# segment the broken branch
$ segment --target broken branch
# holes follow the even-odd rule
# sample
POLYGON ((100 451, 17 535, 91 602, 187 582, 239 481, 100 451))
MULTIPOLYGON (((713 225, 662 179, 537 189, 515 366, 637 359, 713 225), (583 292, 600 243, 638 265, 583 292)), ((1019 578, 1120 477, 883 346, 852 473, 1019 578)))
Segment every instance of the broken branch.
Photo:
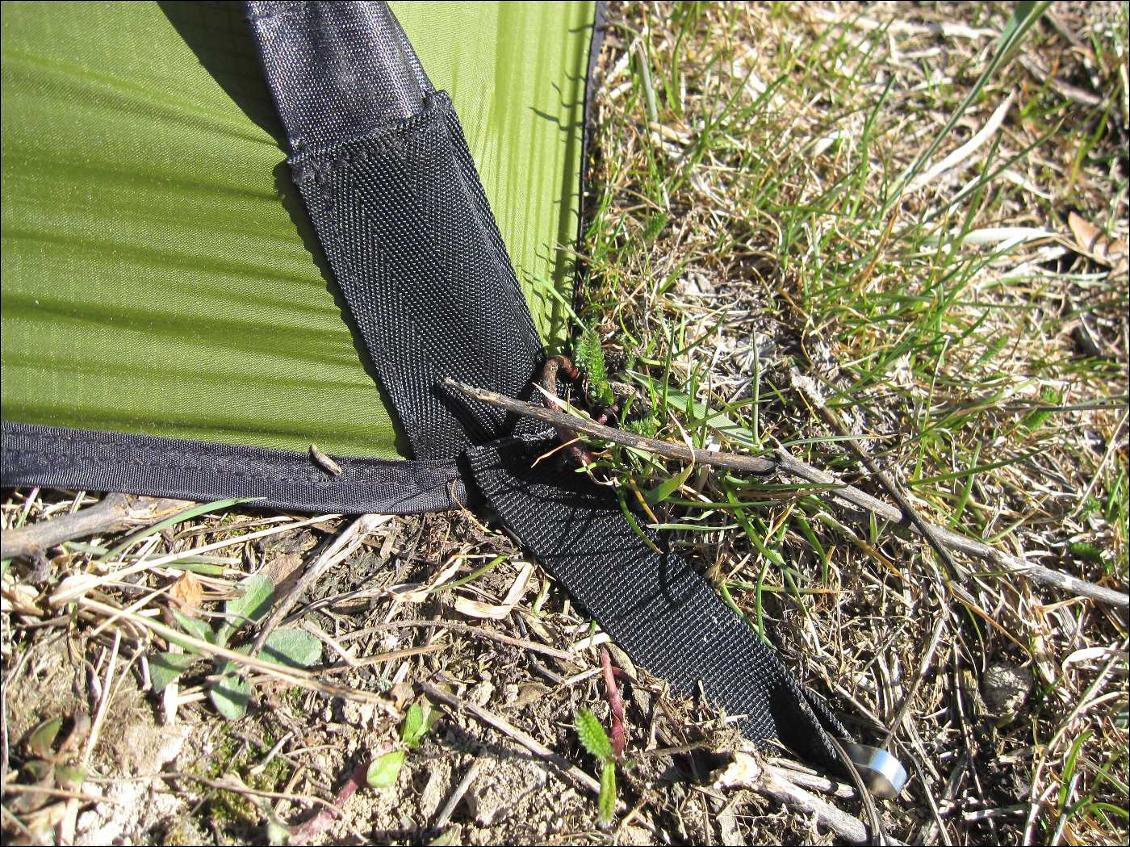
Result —
MULTIPOLYGON (((852 508, 861 509, 891 523, 921 531, 902 510, 799 460, 782 448, 778 448, 773 458, 745 456, 731 453, 708 451, 645 437, 597 423, 582 417, 531 404, 447 378, 443 385, 460 393, 521 416, 530 417, 594 437, 666 458, 741 471, 761 476, 790 475, 828 488, 832 498, 852 508)), ((982 542, 933 524, 927 524, 934 539, 949 548, 981 559, 1012 573, 1025 576, 1036 582, 1057 587, 1092 600, 1124 608, 1130 607, 1130 595, 1009 555, 982 542)))
POLYGON ((117 493, 106 494, 99 503, 79 511, 36 524, 5 530, 0 537, 0 558, 31 558, 44 553, 49 549, 74 539, 118 531, 167 517, 191 505, 185 501, 164 498, 142 497, 117 493))

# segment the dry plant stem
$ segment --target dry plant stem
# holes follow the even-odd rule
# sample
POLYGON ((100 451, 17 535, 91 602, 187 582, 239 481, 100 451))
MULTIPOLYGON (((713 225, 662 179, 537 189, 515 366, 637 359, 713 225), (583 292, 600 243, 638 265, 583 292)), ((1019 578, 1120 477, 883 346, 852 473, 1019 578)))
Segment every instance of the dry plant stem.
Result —
POLYGON ((191 505, 185 501, 112 493, 106 495, 99 503, 74 513, 65 515, 43 522, 5 531, 0 536, 0 559, 35 557, 53 547, 74 539, 118 531, 137 525, 165 518, 191 505))
MULTIPOLYGON (((1051 738, 1041 751, 1033 773, 1028 801, 1028 812, 1025 825, 1024 844, 1034 844, 1036 822, 1044 799, 1037 789, 1041 773, 1049 760, 1051 752, 1056 750, 1060 740, 1083 710, 1090 705, 1093 695, 1100 689, 1115 667, 1124 657, 1130 642, 1124 639, 1115 653, 1083 693, 1067 716, 1060 724, 1051 738)), ((1048 787, 1049 791, 1056 786, 1052 785, 1048 787)))
MULTIPOLYGON (((866 844, 875 843, 873 836, 863 822, 809 791, 795 784, 782 773, 781 769, 763 766, 758 757, 745 753, 736 753, 735 762, 741 764, 742 779, 722 784, 726 787, 744 787, 770 798, 789 809, 812 815, 818 824, 829 829, 846 842, 854 844, 866 844)), ((901 843, 884 836, 887 843, 896 844, 901 843)))
POLYGON ((89 803, 106 803, 117 807, 121 804, 101 796, 86 794, 76 791, 53 788, 37 785, 27 785, 11 782, 6 782, 3 789, 5 793, 26 794, 34 794, 73 800, 89 803))
POLYGON ((536 756, 552 764, 562 771, 569 779, 594 796, 600 796, 600 783, 595 779, 550 750, 531 736, 504 719, 430 682, 421 682, 421 689, 425 694, 454 708, 466 712, 519 743, 536 756))
POLYGON ((327 695, 374 703, 389 708, 384 699, 370 692, 326 683, 318 679, 311 673, 298 669, 285 666, 213 644, 186 634, 146 616, 123 610, 102 602, 81 596, 76 602, 80 610, 89 612, 98 617, 119 619, 149 631, 171 643, 179 643, 192 648, 204 655, 230 660, 244 668, 257 671, 287 683, 327 695))
POLYGON ((484 389, 473 387, 446 377, 444 386, 486 403, 525 417, 531 417, 556 426, 672 459, 732 468, 757 475, 768 475, 777 471, 777 463, 769 459, 731 454, 722 454, 643 437, 624 430, 617 429, 574 415, 531 404, 484 389), (721 461, 717 460, 720 455, 726 457, 721 461))
POLYGON ((874 799, 864 783, 862 778, 855 764, 839 740, 829 734, 828 740, 835 749, 841 760, 842 764, 857 792, 861 803, 866 813, 872 839, 879 844, 888 844, 890 840, 883 830, 874 799))
MULTIPOLYGON (((816 408, 823 419, 836 434, 842 436, 855 457, 878 482, 902 510, 903 522, 909 521, 928 542, 947 567, 951 575, 960 574, 959 569, 932 526, 923 519, 909 499, 889 475, 879 468, 856 434, 850 432, 840 419, 828 408, 823 398, 809 380, 794 377, 794 384, 816 408)), ((940 597, 944 600, 944 593, 940 593, 940 597)))
MULTIPOLYGON (((98 743, 109 705, 114 695, 113 685, 115 681, 115 674, 121 641, 121 632, 116 630, 107 663, 105 677, 102 683, 94 717, 79 763, 80 767, 84 773, 89 769, 94 750, 98 743)), ((71 797, 67 803, 66 812, 57 830, 58 843, 63 844, 74 844, 80 800, 71 797)))
POLYGON ((316 581, 330 567, 346 558, 353 553, 372 529, 380 523, 388 520, 388 516, 360 515, 340 533, 312 566, 308 568, 292 586, 284 598, 274 605, 269 615, 260 628, 252 647, 251 654, 256 656, 264 645, 272 632, 295 604, 304 591, 316 581))
MULTIPOLYGON (((736 470, 762 476, 785 474, 834 489, 829 495, 850 507, 871 512, 878 517, 895 524, 903 525, 902 510, 839 480, 831 475, 797 459, 781 447, 777 450, 773 459, 694 449, 684 445, 647 438, 590 421, 581 417, 537 406, 448 378, 443 381, 448 388, 519 415, 533 418, 608 441, 671 459, 736 470)), ((934 537, 946 547, 987 561, 1003 569, 1093 600, 1124 608, 1130 607, 1130 595, 1076 578, 1068 574, 1028 562, 995 549, 982 542, 941 527, 930 525, 934 537)))
POLYGON ((302 794, 292 794, 256 789, 251 787, 222 780, 212 779, 189 772, 177 771, 156 774, 153 778, 165 781, 188 780, 196 782, 207 787, 223 791, 228 791, 245 796, 287 800, 293 802, 299 801, 321 806, 337 812, 337 810, 332 803, 314 795, 302 794))
MULTIPOLYGON (((844 438, 849 448, 862 465, 881 485, 902 510, 904 520, 909 520, 935 551, 952 577, 961 573, 949 552, 935 532, 935 528, 923 519, 899 485, 876 464, 859 437, 851 433, 835 413, 827 407, 825 400, 810 380, 794 375, 793 383, 806 397, 833 431, 844 438)), ((945 581, 935 567, 935 587, 940 607, 936 622, 913 679, 907 689, 881 743, 886 748, 891 742, 910 709, 917 691, 926 675, 937 649, 948 615, 948 604, 946 598, 945 581)))
MULTIPOLYGON (((1026 576, 1035 582, 1060 588, 1074 594, 1108 604, 1125 608, 1130 607, 1130 595, 1076 578, 1068 574, 1023 560, 998 550, 982 542, 941 527, 931 525, 935 537, 946 547, 987 561, 1007 571, 1026 576)), ((896 524, 901 524, 902 514, 899 509, 873 497, 853 486, 845 485, 833 476, 798 460, 780 448, 777 453, 780 470, 810 482, 839 486, 831 495, 851 506, 866 509, 881 518, 896 524)))
POLYGON ((942 636, 946 620, 946 615, 943 610, 938 616, 926 648, 918 665, 915 676, 907 690, 894 716, 888 725, 886 734, 880 744, 882 748, 887 748, 908 714, 914 698, 932 663, 942 636))
POLYGON ((372 625, 347 634, 340 639, 343 644, 378 632, 401 628, 416 627, 449 630, 517 647, 564 661, 573 661, 577 656, 571 652, 555 648, 536 642, 512 637, 496 631, 452 621, 420 619, 404 619, 372 625))
POLYGON ((472 762, 442 808, 433 824, 433 829, 441 829, 447 825, 458 804, 462 799, 476 778, 481 767, 482 759, 476 758, 472 762))

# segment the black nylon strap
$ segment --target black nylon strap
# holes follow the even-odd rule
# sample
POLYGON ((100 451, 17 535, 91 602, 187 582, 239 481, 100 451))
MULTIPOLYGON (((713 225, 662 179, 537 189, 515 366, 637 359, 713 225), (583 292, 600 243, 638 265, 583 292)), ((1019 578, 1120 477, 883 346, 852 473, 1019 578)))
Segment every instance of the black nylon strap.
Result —
POLYGON ((259 41, 268 80, 292 144, 291 167, 321 243, 385 389, 403 423, 417 458, 453 458, 473 442, 499 437, 509 429, 508 415, 488 406, 455 404, 435 388, 446 375, 515 395, 527 387, 543 356, 540 342, 447 94, 433 93, 395 18, 383 3, 250 2, 252 29, 259 41))
POLYGON ((467 454, 476 484, 506 524, 575 598, 584 604, 610 636, 639 663, 684 694, 695 695, 700 680, 707 696, 741 719, 742 732, 751 739, 775 737, 812 760, 833 764, 837 757, 824 732, 812 730, 821 725, 813 710, 818 709, 825 725, 844 738, 847 732, 822 704, 801 688, 768 645, 720 599, 711 586, 684 559, 669 553, 661 555, 647 546, 624 518, 614 495, 582 475, 552 470, 549 461, 532 466, 536 458, 557 446, 553 441, 510 439, 470 449, 467 454))
POLYGON ((839 735, 847 733, 820 705, 816 706, 745 622, 719 600, 707 582, 680 558, 654 554, 634 532, 609 494, 581 476, 533 466, 534 455, 548 444, 505 437, 513 424, 492 407, 452 401, 437 389, 445 376, 514 396, 526 391, 544 354, 448 98, 432 90, 387 7, 373 3, 285 3, 252 1, 248 6, 268 78, 293 146, 292 166, 316 230, 384 386, 400 416, 418 457, 447 458, 463 452, 475 483, 506 524, 630 654, 689 694, 700 680, 708 694, 732 714, 743 714, 742 727, 751 739, 778 737, 812 759, 831 764, 836 758, 821 721, 839 735))
POLYGON ((457 466, 449 460, 412 461, 333 457, 342 472, 338 476, 318 466, 306 453, 123 433, 90 431, 3 421, 0 461, 3 487, 40 486, 102 490, 204 501, 235 497, 259 497, 263 507, 304 512, 413 514, 450 508, 468 499, 457 466))

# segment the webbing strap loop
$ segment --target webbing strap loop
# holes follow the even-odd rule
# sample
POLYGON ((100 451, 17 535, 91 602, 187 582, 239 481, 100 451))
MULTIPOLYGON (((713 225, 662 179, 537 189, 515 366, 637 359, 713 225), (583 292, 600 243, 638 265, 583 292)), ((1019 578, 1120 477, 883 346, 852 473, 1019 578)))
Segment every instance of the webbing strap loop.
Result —
POLYGON ((445 376, 515 397, 527 390, 544 354, 456 118, 444 94, 433 91, 392 14, 383 3, 284 3, 253 0, 247 4, 268 79, 292 143, 294 173, 319 238, 381 380, 406 429, 418 459, 465 456, 467 475, 510 529, 629 654, 684 693, 694 694, 700 681, 709 697, 734 714, 751 740, 777 737, 811 759, 832 765, 837 758, 826 731, 847 736, 835 718, 793 679, 776 655, 691 566, 677 556, 656 553, 625 520, 614 497, 582 475, 565 473, 532 461, 547 445, 525 426, 529 438, 506 438, 513 423, 493 408, 448 397, 437 388, 445 376))

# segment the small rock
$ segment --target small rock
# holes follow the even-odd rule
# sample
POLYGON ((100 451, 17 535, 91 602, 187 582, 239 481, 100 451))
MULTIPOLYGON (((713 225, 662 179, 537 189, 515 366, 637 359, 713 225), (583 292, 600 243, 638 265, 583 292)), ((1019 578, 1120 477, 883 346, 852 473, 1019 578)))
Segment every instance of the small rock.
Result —
POLYGON ((446 768, 432 771, 420 795, 419 802, 420 811, 425 820, 430 820, 437 811, 445 798, 448 790, 449 775, 446 768))
POLYGON ((982 695, 986 705, 993 714, 1001 718, 1010 719, 1014 718, 1026 700, 1033 683, 1031 673, 1027 668, 1003 662, 994 662, 989 664, 982 678, 982 695))

